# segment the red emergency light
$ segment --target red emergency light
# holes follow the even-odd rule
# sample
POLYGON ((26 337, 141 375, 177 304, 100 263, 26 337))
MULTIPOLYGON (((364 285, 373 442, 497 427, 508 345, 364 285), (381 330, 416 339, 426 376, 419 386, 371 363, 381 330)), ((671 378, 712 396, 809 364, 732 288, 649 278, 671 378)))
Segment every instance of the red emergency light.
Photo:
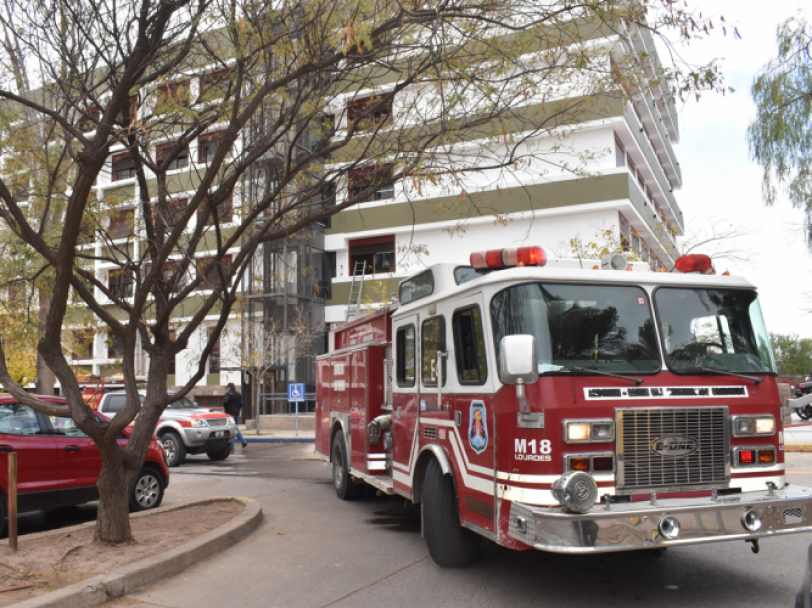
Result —
POLYGON ((713 267, 711 258, 703 254, 690 254, 678 258, 675 263, 676 269, 682 273, 688 273, 697 272, 703 274, 715 274, 713 267))
POLYGON ((470 254, 470 263, 473 268, 478 269, 494 269, 517 266, 545 266, 547 259, 546 254, 542 248, 537 246, 506 249, 490 250, 483 252, 475 252, 470 254))

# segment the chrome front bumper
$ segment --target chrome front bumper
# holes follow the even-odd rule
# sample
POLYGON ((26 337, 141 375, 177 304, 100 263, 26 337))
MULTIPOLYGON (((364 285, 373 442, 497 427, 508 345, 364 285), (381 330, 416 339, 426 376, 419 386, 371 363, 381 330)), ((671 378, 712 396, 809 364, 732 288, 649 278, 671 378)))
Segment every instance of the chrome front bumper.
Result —
POLYGON ((511 503, 509 533, 512 538, 543 551, 575 554, 622 551, 730 540, 747 540, 812 531, 812 489, 789 484, 773 491, 759 491, 719 497, 715 501, 710 498, 658 499, 653 503, 649 501, 596 506, 584 515, 565 512, 562 508, 534 507, 515 502, 511 503), (681 530, 677 538, 668 540, 661 536, 658 529, 659 520, 666 515, 677 517, 681 530), (757 532, 748 531, 741 522, 743 512, 750 507, 760 510, 763 523, 757 532))
POLYGON ((226 427, 215 428, 207 427, 198 427, 184 428, 184 441, 187 447, 197 447, 205 445, 208 442, 222 443, 224 444, 230 442, 236 435, 236 427, 226 427), (217 433, 222 433, 222 436, 216 437, 217 433))

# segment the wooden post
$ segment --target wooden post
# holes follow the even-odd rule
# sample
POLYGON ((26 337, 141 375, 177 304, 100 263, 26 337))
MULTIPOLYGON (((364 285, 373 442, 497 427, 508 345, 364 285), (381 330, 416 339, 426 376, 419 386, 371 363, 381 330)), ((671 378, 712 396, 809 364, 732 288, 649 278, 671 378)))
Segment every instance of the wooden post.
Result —
POLYGON ((8 525, 9 529, 8 536, 10 549, 16 552, 17 548, 17 459, 17 455, 15 451, 8 454, 8 525))

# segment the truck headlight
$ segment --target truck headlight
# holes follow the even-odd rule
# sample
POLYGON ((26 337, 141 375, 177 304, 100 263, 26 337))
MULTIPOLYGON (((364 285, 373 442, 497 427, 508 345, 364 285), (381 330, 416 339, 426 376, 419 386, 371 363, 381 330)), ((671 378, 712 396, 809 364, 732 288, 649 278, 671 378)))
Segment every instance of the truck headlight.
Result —
POLYGON ((609 442, 614 440, 614 421, 606 419, 599 419, 597 420, 584 420, 564 421, 565 431, 564 437, 567 443, 600 442, 609 442))
POLYGON ((191 426, 195 428, 198 428, 207 426, 204 420, 199 419, 195 419, 191 421, 191 426))
POLYGON ((731 432, 734 437, 757 436, 762 436, 773 435, 775 432, 775 420, 773 416, 769 415, 762 415, 758 416, 735 416, 731 417, 731 432))

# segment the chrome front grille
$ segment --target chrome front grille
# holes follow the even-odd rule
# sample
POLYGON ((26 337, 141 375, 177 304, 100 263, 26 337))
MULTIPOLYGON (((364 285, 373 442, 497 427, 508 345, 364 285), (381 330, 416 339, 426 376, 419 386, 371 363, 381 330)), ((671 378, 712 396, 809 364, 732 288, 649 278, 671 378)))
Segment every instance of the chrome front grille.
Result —
POLYGON ((625 408, 617 410, 617 443, 618 461, 617 490, 628 495, 631 490, 684 489, 726 485, 730 481, 729 430, 728 407, 680 407, 676 408, 625 408))
POLYGON ((782 524, 798 524, 803 522, 804 518, 804 511, 800 508, 792 508, 788 509, 783 509, 782 514, 781 520, 782 524))
POLYGON ((229 418, 210 418, 206 419, 209 426, 212 427, 223 427, 228 426, 229 418))

